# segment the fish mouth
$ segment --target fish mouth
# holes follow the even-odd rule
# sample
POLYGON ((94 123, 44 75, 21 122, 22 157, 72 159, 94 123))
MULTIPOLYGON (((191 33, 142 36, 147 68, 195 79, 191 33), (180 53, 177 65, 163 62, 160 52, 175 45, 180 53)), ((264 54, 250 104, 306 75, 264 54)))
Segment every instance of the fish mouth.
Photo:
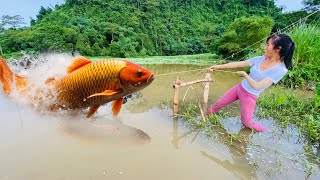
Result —
POLYGON ((154 79, 154 75, 152 74, 148 77, 147 82, 151 81, 149 82, 152 82, 154 79))

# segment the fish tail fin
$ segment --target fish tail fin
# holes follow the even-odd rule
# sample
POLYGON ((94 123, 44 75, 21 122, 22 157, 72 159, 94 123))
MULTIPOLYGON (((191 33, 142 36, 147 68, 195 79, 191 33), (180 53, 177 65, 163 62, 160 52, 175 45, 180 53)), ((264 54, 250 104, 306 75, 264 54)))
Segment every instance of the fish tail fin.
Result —
POLYGON ((13 72, 8 65, 5 60, 1 57, 0 58, 0 80, 3 85, 3 89, 5 93, 10 94, 12 89, 11 84, 13 81, 14 79, 15 81, 15 85, 17 88, 21 88, 26 87, 27 83, 27 79, 19 75, 13 73, 13 72))
POLYGON ((9 67, 5 60, 1 57, 0 58, 0 80, 3 85, 3 89, 5 93, 10 94, 11 90, 10 84, 11 84, 13 80, 13 76, 14 74, 13 72, 9 67))

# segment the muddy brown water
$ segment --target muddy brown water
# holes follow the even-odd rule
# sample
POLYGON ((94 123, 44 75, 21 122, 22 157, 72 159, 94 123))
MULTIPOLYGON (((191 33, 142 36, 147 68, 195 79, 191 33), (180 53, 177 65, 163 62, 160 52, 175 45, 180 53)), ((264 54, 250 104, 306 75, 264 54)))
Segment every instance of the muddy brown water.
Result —
MULTIPOLYGON (((204 72, 200 70, 189 72, 173 74, 167 73, 187 71, 204 68, 191 65, 144 65, 156 74, 155 81, 148 87, 128 100, 123 106, 118 118, 112 117, 110 105, 108 104, 99 109, 90 123, 85 117, 85 112, 70 111, 47 112, 33 107, 17 97, 7 97, 1 92, 0 99, 0 179, 52 179, 57 180, 82 179, 86 180, 95 179, 130 179, 134 180, 147 179, 181 179, 185 180, 204 179, 304 179, 310 174, 309 179, 319 179, 319 149, 313 147, 309 148, 303 143, 298 141, 298 131, 294 126, 287 128, 283 133, 277 126, 276 120, 268 119, 259 119, 255 117, 254 120, 269 128, 270 132, 257 133, 253 134, 242 126, 238 114, 221 120, 225 128, 222 132, 216 133, 213 137, 209 137, 201 130, 194 129, 181 120, 172 118, 172 106, 167 103, 173 100, 173 82, 178 75, 184 81, 196 80, 203 77, 204 72), (231 146, 219 137, 225 137, 225 134, 240 134, 248 136, 248 141, 236 142, 231 146)), ((231 73, 215 72, 212 77, 215 82, 210 84, 210 104, 231 87, 242 80, 231 73)), ((185 88, 181 88, 180 100, 185 99, 195 99, 194 90, 185 88)), ((202 87, 198 85, 196 89, 202 95, 202 87)), ((53 72, 59 71, 53 68, 53 72)), ((32 73, 27 71, 23 74, 32 73)), ((46 71, 46 75, 51 74, 46 71)))

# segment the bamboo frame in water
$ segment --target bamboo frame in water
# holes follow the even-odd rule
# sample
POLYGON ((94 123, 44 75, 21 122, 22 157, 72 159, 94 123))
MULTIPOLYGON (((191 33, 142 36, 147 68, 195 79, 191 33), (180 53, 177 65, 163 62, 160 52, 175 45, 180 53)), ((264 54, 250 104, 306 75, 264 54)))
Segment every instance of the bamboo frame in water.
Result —
MULTIPOLYGON (((174 104, 173 111, 174 116, 176 116, 178 115, 179 97, 179 88, 181 87, 188 86, 192 86, 193 84, 205 82, 205 85, 203 97, 203 108, 199 99, 198 93, 196 91, 197 99, 197 103, 199 107, 200 113, 201 111, 202 121, 204 122, 206 121, 205 118, 203 111, 203 109, 206 109, 207 107, 209 91, 209 86, 210 82, 213 82, 211 78, 211 77, 210 73, 206 73, 205 79, 198 80, 194 81, 186 82, 181 82, 181 78, 179 77, 177 77, 175 82, 173 86, 174 90, 174 99, 173 106, 174 104)), ((195 90, 196 89, 192 88, 193 89, 195 90)))

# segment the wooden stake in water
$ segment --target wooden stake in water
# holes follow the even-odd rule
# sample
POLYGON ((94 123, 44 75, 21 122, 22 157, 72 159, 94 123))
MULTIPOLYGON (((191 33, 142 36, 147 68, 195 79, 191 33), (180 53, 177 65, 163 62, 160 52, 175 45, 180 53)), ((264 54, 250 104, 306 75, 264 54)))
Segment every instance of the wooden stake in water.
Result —
POLYGON ((196 100, 198 101, 196 101, 198 105, 198 107, 200 111, 203 123, 204 122, 206 122, 204 114, 203 109, 201 105, 201 103, 197 92, 193 87, 192 85, 191 88, 195 91, 197 99, 196 100))
POLYGON ((205 111, 207 108, 208 98, 209 92, 209 88, 210 82, 212 82, 211 80, 210 73, 206 73, 205 79, 206 83, 205 84, 203 98, 204 98, 204 102, 203 107, 205 111))

